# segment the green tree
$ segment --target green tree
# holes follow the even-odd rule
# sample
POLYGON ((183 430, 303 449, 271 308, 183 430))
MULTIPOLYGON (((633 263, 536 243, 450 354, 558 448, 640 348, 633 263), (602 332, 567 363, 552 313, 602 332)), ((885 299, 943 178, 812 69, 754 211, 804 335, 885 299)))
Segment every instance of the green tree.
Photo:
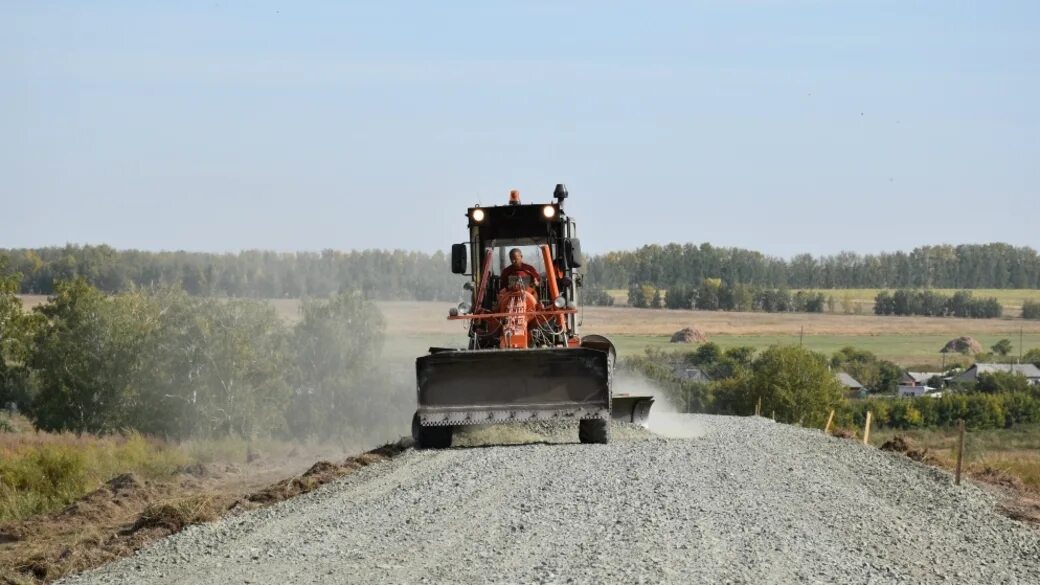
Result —
POLYGON ((703 280, 701 287, 696 294, 695 307, 702 310, 716 310, 720 309, 720 300, 722 289, 722 284, 721 279, 715 278, 707 278, 703 280))
POLYGON ((991 348, 994 353, 998 354, 1003 357, 1011 353, 1013 349, 1012 342, 1008 339, 1004 338, 995 343, 991 348))
POLYGON ((382 347, 385 326, 383 318, 377 308, 354 293, 342 293, 321 301, 307 301, 301 306, 302 320, 297 324, 293 333, 296 369, 296 390, 289 422, 294 435, 302 437, 314 436, 332 438, 377 420, 386 420, 388 411, 397 412, 387 404, 378 400, 380 395, 365 386, 373 381, 365 374, 375 370, 382 347))
POLYGON ((193 380, 193 387, 198 389, 197 409, 204 424, 203 433, 213 436, 239 436, 249 438, 275 433, 285 428, 285 414, 291 394, 288 377, 292 365, 288 335, 273 306, 268 303, 249 300, 231 300, 226 302, 209 302, 202 305, 203 315, 194 325, 193 337, 197 343, 198 376, 193 380))
POLYGON ((58 283, 56 295, 35 310, 49 322, 36 333, 29 364, 34 372, 38 390, 33 409, 34 425, 45 430, 103 433, 113 432, 129 425, 129 416, 138 398, 136 376, 146 365, 143 361, 143 343, 158 325, 158 310, 141 294, 130 294, 107 298, 83 279, 58 283))
POLYGON ((826 357, 798 346, 773 346, 761 353, 753 362, 748 399, 752 403, 761 398, 764 412, 776 412, 777 419, 786 422, 817 426, 824 421, 830 409, 838 407, 843 401, 843 389, 828 367, 826 357))
POLYGON ((1032 363, 1038 367, 1040 367, 1040 348, 1034 348, 1027 351, 1023 354, 1023 361, 1027 363, 1032 363))
POLYGON ((592 306, 613 306, 614 302, 614 298, 604 289, 592 286, 586 286, 582 288, 581 298, 584 304, 592 306))
POLYGON ((1014 372, 997 371, 997 372, 979 374, 976 383, 976 391, 992 394, 1016 392, 1029 392, 1030 386, 1027 378, 1021 374, 1014 372))
MULTIPOLYGON (((20 278, 17 274, 0 276, 0 409, 13 405, 20 410, 27 411, 30 407, 32 396, 27 361, 31 350, 33 337, 41 321, 36 314, 24 311, 21 302, 16 296, 20 278)), ((4 273, 5 258, 0 257, 0 275, 4 273)))

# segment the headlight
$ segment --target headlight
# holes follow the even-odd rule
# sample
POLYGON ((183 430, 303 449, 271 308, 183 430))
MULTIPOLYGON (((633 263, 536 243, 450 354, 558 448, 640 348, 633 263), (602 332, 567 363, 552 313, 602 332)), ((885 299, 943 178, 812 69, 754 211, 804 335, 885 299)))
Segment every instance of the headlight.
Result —
POLYGON ((472 211, 472 219, 476 222, 482 222, 485 217, 485 213, 482 209, 478 208, 472 211))
POLYGON ((553 303, 557 309, 564 309, 567 305, 567 301, 564 296, 561 295, 556 298, 553 303))
POLYGON ((545 218, 549 219, 553 218, 556 214, 556 208, 551 205, 546 205, 543 209, 542 213, 545 218))
POLYGON ((472 307, 470 303, 464 301, 459 304, 457 310, 458 310, 458 314, 463 315, 470 314, 472 307))

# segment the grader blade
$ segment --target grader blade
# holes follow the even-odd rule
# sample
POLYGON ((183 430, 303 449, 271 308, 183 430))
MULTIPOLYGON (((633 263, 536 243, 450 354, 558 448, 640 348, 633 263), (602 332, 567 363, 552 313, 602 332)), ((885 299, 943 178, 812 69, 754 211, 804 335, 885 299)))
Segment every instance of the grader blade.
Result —
POLYGON ((615 394, 612 398, 611 416, 615 420, 636 424, 645 428, 649 427, 649 416, 651 408, 654 402, 653 396, 641 395, 615 394))
POLYGON ((426 426, 443 426, 560 419, 608 419, 610 415, 610 389, 613 355, 591 348, 547 348, 519 350, 452 350, 435 352, 417 359, 418 404, 417 415, 419 424, 426 426))

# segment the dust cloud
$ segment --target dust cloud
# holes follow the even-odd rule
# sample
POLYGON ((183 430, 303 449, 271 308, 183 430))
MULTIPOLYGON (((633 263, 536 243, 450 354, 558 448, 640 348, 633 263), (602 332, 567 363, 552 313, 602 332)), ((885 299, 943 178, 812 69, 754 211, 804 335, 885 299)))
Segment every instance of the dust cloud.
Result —
POLYGON ((651 381, 640 374, 629 371, 618 371, 615 376, 613 387, 615 393, 625 393, 635 395, 650 395, 654 397, 654 404, 651 410, 648 422, 649 430, 659 435, 670 438, 696 438, 704 435, 706 431, 693 421, 687 414, 682 414, 666 392, 651 381))

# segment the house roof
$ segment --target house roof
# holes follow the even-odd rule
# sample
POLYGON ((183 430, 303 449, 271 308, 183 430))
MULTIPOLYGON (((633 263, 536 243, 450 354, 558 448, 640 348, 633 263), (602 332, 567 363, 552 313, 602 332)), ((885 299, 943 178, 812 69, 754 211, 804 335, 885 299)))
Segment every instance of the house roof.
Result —
POLYGON ((1021 374, 1028 378, 1040 378, 1040 368, 1031 363, 1019 364, 993 363, 975 363, 966 373, 970 372, 975 369, 975 375, 982 373, 1009 372, 1021 374))
POLYGON ((838 372, 836 376, 839 382, 843 385, 848 388, 855 389, 863 388, 863 385, 856 380, 851 376, 844 372, 838 372))
POLYGON ((681 379, 689 381, 703 381, 708 382, 712 380, 703 370, 695 366, 685 366, 678 369, 678 375, 681 379))
POLYGON ((939 377, 943 377, 943 373, 939 372, 914 372, 908 371, 904 374, 911 379, 916 383, 924 383, 933 377, 937 376, 939 377))

